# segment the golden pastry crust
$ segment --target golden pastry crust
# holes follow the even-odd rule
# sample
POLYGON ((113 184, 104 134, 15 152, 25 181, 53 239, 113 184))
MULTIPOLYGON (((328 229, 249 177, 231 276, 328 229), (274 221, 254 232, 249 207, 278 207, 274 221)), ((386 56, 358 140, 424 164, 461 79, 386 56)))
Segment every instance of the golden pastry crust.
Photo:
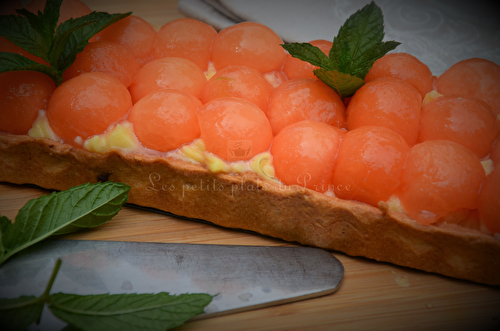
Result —
POLYGON ((97 154, 46 139, 0 133, 0 181, 21 184, 28 183, 51 189, 63 190, 82 183, 109 180, 126 183, 131 186, 128 202, 143 206, 152 207, 186 217, 202 219, 225 227, 250 230, 270 236, 322 248, 341 251, 349 255, 360 256, 435 273, 492 285, 500 285, 500 241, 480 232, 449 224, 437 226, 423 226, 405 215, 389 211, 386 204, 381 203, 379 209, 362 203, 334 198, 299 186, 286 186, 267 181, 250 172, 236 175, 210 173, 205 167, 173 158, 152 157, 114 151, 106 154, 97 154))

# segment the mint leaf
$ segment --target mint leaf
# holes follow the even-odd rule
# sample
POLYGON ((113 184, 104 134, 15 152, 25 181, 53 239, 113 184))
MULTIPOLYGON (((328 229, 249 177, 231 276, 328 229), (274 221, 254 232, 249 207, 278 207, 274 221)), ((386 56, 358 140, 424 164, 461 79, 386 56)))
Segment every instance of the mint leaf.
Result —
POLYGON ((13 53, 7 52, 0 52, 0 62, 2 65, 0 68, 0 73, 9 71, 22 70, 32 70, 41 72, 46 74, 53 79, 57 79, 57 75, 55 71, 50 67, 46 65, 40 64, 36 62, 21 55, 13 53))
POLYGON ((34 55, 43 58, 47 63, 48 48, 47 43, 39 32, 33 28, 29 21, 26 17, 15 15, 0 15, 0 35, 25 50, 34 55))
POLYGON ((105 183, 87 184, 71 188, 65 191, 57 192, 31 200, 21 209, 16 217, 14 224, 2 224, 1 240, 4 250, 0 256, 0 264, 16 253, 60 231, 69 225, 74 225, 78 227, 92 227, 102 224, 116 215, 128 198, 129 186, 120 183, 106 182, 105 183))
POLYGON ((346 56, 350 56, 350 61, 337 68, 343 73, 355 75, 363 80, 374 61, 381 57, 390 50, 394 49, 399 43, 392 41, 385 47, 380 46, 384 37, 384 30, 383 15, 381 9, 373 2, 372 2, 349 17, 339 30, 338 35, 334 38, 332 47, 329 54, 330 59, 335 63, 345 60, 346 56), (384 53, 379 51, 386 48, 384 53), (393 48, 387 46, 394 46, 393 48))
POLYGON ((190 294, 172 295, 162 292, 155 294, 115 294, 91 295, 83 296, 71 294, 58 293, 50 295, 50 304, 49 308, 57 317, 82 330, 102 331, 147 330, 166 330, 180 325, 191 318, 203 312, 204 307, 211 302, 213 296, 206 294, 190 294))
POLYGON ((211 302, 213 296, 201 293, 173 295, 163 292, 155 294, 121 294, 111 295, 107 294, 86 296, 61 293, 49 294, 53 285, 62 262, 58 259, 43 294, 37 298, 33 296, 23 296, 13 299, 0 299, 0 325, 9 330, 23 330, 34 322, 38 323, 45 303, 49 303, 49 309, 58 317, 70 325, 64 330, 115 330, 119 331, 132 330, 166 330, 180 325, 195 316, 203 312, 204 308, 211 302))
POLYGON ((342 73, 336 70, 331 70, 329 71, 321 69, 314 70, 314 74, 326 84, 335 90, 342 98, 351 96, 355 93, 357 89, 364 85, 364 80, 352 75, 342 73))
POLYGON ((0 72, 15 70, 31 70, 40 71, 50 75, 57 85, 61 84, 64 71, 75 61, 77 54, 81 52, 95 34, 112 24, 130 15, 131 12, 124 14, 110 14, 102 12, 93 12, 87 15, 66 21, 57 26, 59 15, 59 10, 62 0, 48 0, 43 11, 35 14, 23 9, 16 11, 21 15, 6 15, 0 16, 0 35, 32 54, 41 58, 51 65, 51 71, 46 68, 24 63, 23 60, 17 59, 18 65, 14 65, 12 58, 6 63, 0 61, 0 72))
POLYGON ((341 50, 337 68, 337 70, 343 73, 347 73, 350 71, 352 63, 353 57, 352 59, 352 54, 347 40, 345 40, 343 46, 341 50))
POLYGON ((37 321, 41 314, 44 306, 44 301, 34 296, 22 296, 18 298, 8 299, 0 299, 0 323, 3 329, 12 331, 21 330, 19 331, 25 330, 28 326, 37 321))
POLYGON ((89 14, 75 19, 70 19, 60 24, 54 37, 52 48, 48 56, 52 60, 51 65, 57 69, 62 74, 74 61, 77 54, 81 52, 88 43, 89 39, 102 30, 112 24, 130 15, 132 13, 120 14, 110 14, 102 12, 93 12, 89 14))
POLYGON ((376 60, 382 57, 390 51, 395 49, 401 43, 393 41, 386 41, 388 42, 379 43, 368 52, 365 53, 357 59, 357 68, 355 68, 351 71, 351 75, 357 76, 358 77, 364 79, 373 65, 376 60))
POLYGON ((338 34, 334 39, 328 57, 323 54, 319 48, 306 43, 295 43, 282 45, 292 56, 308 62, 321 68, 313 71, 316 76, 336 91, 342 98, 353 95, 364 83, 364 79, 376 60, 382 57, 388 52, 395 49, 400 43, 394 41, 382 42, 384 35, 384 27, 382 10, 373 1, 349 17, 339 30, 338 34))
POLYGON ((309 43, 291 43, 289 44, 282 44, 281 46, 291 54, 294 57, 299 59, 310 63, 323 69, 330 70, 334 69, 334 65, 330 59, 317 47, 312 45, 309 43))
POLYGON ((46 49, 48 52, 50 45, 51 47, 50 43, 54 35, 56 29, 60 14, 60 7, 63 0, 54 0, 50 1, 47 1, 42 14, 39 10, 37 14, 30 12, 25 9, 17 10, 17 13, 26 17, 33 28, 42 35, 43 39, 46 43, 47 48, 46 49))

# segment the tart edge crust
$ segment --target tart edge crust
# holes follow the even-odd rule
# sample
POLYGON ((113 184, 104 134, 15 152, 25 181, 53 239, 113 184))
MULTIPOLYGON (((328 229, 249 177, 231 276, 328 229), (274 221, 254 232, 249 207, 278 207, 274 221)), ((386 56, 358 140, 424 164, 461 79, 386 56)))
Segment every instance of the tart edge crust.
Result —
POLYGON ((354 201, 338 199, 298 186, 288 186, 268 181, 251 172, 239 174, 210 173, 204 166, 169 157, 155 157, 112 151, 105 154, 96 154, 48 139, 0 133, 0 181, 18 184, 34 184, 47 189, 63 190, 84 183, 110 180, 131 185, 128 202, 147 207, 152 207, 178 215, 205 220, 224 227, 249 230, 287 241, 343 252, 352 256, 359 256, 461 279, 492 285, 500 285, 500 241, 486 234, 451 224, 424 226, 403 214, 389 211, 386 203, 380 203, 379 208, 354 201))

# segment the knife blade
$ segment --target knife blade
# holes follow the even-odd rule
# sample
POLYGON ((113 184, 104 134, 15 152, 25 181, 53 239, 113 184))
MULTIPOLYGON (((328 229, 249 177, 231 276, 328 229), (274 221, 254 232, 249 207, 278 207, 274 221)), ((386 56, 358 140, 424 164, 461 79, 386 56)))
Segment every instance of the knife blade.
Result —
MULTIPOLYGON (((327 251, 310 247, 276 247, 133 242, 66 240, 46 240, 13 257, 0 267, 0 298, 13 298, 23 295, 40 295, 44 290, 57 259, 62 258, 62 266, 50 293, 60 292, 84 295, 94 294, 147 293, 168 292, 172 294, 193 293, 208 293, 216 296, 203 313, 193 319, 199 319, 218 316, 331 294, 337 290, 343 278, 344 268, 340 261, 327 251)), ((45 309, 38 330, 60 330, 66 325, 45 309)))

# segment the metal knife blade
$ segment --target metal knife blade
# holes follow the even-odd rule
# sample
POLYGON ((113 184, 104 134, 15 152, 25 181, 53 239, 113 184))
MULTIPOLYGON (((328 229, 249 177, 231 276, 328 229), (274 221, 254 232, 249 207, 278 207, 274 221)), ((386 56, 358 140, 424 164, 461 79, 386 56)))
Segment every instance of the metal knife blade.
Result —
MULTIPOLYGON (((24 295, 40 295, 44 290, 57 259, 61 258, 63 263, 50 293, 64 292, 83 295, 109 293, 147 293, 168 292, 172 294, 191 293, 201 293, 218 294, 206 308, 204 313, 193 318, 198 319, 212 317, 306 299, 333 293, 338 289, 344 274, 343 265, 330 253, 324 250, 310 247, 283 247, 186 244, 71 240, 48 240, 38 244, 10 259, 0 269, 0 298, 12 298, 24 295)), ((37 330, 60 330, 66 325, 57 319, 46 309, 37 330)))

